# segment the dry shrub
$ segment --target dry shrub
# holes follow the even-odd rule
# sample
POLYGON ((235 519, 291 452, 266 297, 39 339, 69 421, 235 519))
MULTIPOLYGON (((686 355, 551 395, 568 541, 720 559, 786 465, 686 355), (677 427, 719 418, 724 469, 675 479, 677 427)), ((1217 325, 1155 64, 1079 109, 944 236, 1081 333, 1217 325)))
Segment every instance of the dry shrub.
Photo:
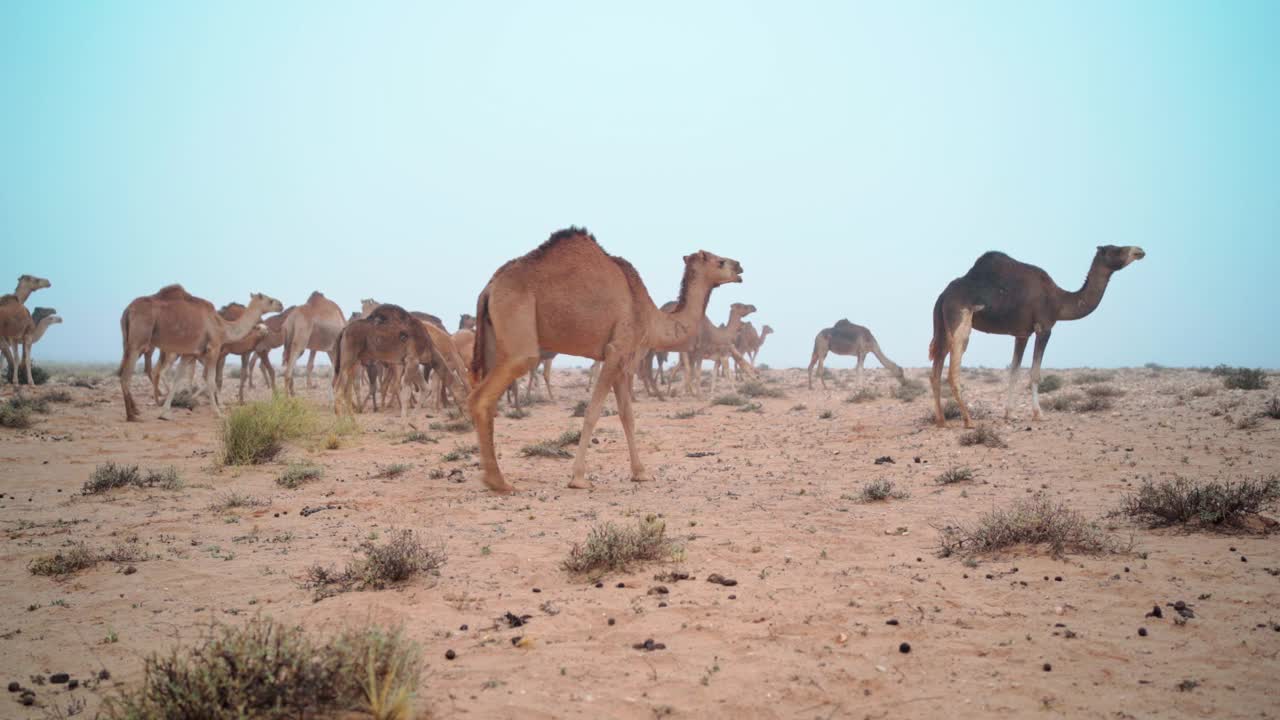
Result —
POLYGON ((1093 398, 1112 398, 1125 395, 1123 391, 1110 385, 1099 384, 1089 386, 1085 389, 1086 395, 1093 398))
POLYGON ((1280 398, 1274 397, 1263 406, 1262 415, 1263 415, 1272 419, 1280 419, 1280 398))
POLYGON ((1264 507, 1280 500, 1280 476, 1272 475, 1268 477, 1235 481, 1196 481, 1181 477, 1158 482, 1144 481, 1135 493, 1125 498, 1118 513, 1142 520, 1152 526, 1185 525, 1200 527, 1238 527, 1247 516, 1255 514, 1264 507))
POLYGON ((82 495, 97 494, 124 487, 157 487, 168 490, 178 490, 184 486, 175 468, 171 466, 158 470, 149 470, 144 476, 137 465, 119 465, 110 462, 97 466, 82 488, 82 495))
POLYGON ((72 402, 74 398, 71 393, 65 390, 54 390, 43 395, 42 399, 48 402, 64 404, 72 402))
POLYGON ((87 547, 83 542, 73 544, 67 548, 49 556, 42 556, 31 561, 28 565, 28 569, 33 575, 53 577, 62 577, 95 566, 101 559, 100 555, 87 547))
POLYGON ((747 400, 739 394, 733 393, 718 396, 712 400, 712 405, 741 406, 746 404, 747 400))
POLYGON ((665 521, 651 514, 639 520, 634 527, 620 527, 611 523, 600 524, 593 527, 584 543, 573 545, 561 567, 572 573, 598 576, 610 571, 626 570, 633 563, 665 560, 674 557, 680 550, 679 546, 665 536, 665 521))
POLYGON ((197 394, 195 390, 189 387, 184 387, 174 395, 171 406, 175 408, 194 410, 197 406, 197 394))
POLYGON ((921 381, 912 379, 901 382, 890 390, 891 396, 903 402, 911 402, 926 393, 926 387, 921 381))
POLYGON ((1038 385, 1038 391, 1041 393, 1051 393, 1061 388, 1064 384, 1062 379, 1059 375, 1051 374, 1042 378, 1038 385))
POLYGON ((413 699, 421 669, 421 650, 398 629, 371 625, 357 630, 347 630, 322 640, 314 640, 296 626, 288 626, 260 616, 239 627, 219 627, 193 647, 147 657, 141 683, 108 700, 103 711, 110 720, 237 720, 250 717, 270 720, 337 715, 357 711, 384 720, 407 720, 413 716, 413 699))
POLYGON ((521 449, 521 455, 525 457, 541 457, 561 459, 573 458, 573 454, 564 448, 580 443, 581 431, 571 430, 563 433, 556 439, 544 441, 526 446, 521 449))
POLYGON ((442 459, 447 462, 461 461, 469 458, 480 450, 476 444, 471 445, 458 445, 453 449, 442 456, 442 459))
POLYGON ((906 499, 911 495, 907 490, 896 489, 894 481, 887 479, 878 479, 865 483, 859 492, 859 501, 864 503, 884 501, 890 499, 906 499))
POLYGON ((270 504, 267 500, 235 491, 229 491, 219 495, 208 509, 214 512, 222 512, 231 509, 266 506, 270 504))
POLYGON ((971 524, 957 524, 939 528, 939 554, 943 557, 958 555, 966 556, 995 553, 1023 546, 1045 546, 1055 558, 1067 552, 1093 554, 1121 552, 1127 549, 1115 538, 1064 504, 1054 502, 1042 495, 1017 501, 1010 509, 994 509, 971 524))
POLYGON ((1252 369, 1241 367, 1230 367, 1223 365, 1219 365, 1212 371, 1213 375, 1223 377, 1224 386, 1228 389, 1257 390, 1266 388, 1268 384, 1266 372, 1260 369, 1252 369))
POLYGON ((1205 386, 1200 386, 1192 389, 1190 393, 1192 397, 1201 398, 1213 395, 1217 392, 1217 387, 1207 385, 1205 386))
POLYGON ((968 446, 981 445, 990 448, 1006 448, 1007 444, 996 430, 990 426, 983 424, 972 430, 962 434, 959 438, 959 444, 963 446, 968 446))
POLYGON ((943 485, 952 484, 963 482, 970 482, 974 480, 974 474, 972 470, 966 467, 961 468, 951 468, 942 473, 936 480, 937 484, 943 485))
POLYGON ((1059 412, 1065 412, 1072 411, 1077 405, 1085 399, 1083 395, 1076 393, 1069 393, 1067 394, 1054 396, 1047 404, 1044 408, 1059 412))
POLYGON ((1109 397, 1095 396, 1090 396, 1075 403, 1072 409, 1078 413, 1083 413, 1102 412, 1112 409, 1114 403, 1109 397))
POLYGON ((404 463, 394 463, 386 466, 381 466, 378 471, 372 477, 382 479, 392 479, 400 476, 412 469, 412 465, 404 463))
POLYGON ((342 592, 370 590, 380 590, 406 581, 420 573, 437 573, 447 559, 442 546, 426 546, 413 530, 391 530, 386 542, 378 544, 371 540, 363 541, 357 550, 363 555, 352 559, 342 571, 317 564, 308 569, 308 581, 303 586, 315 590, 317 600, 342 592))
POLYGON ((1090 384, 1107 382, 1112 379, 1113 374, 1105 372, 1086 372, 1075 376, 1074 381, 1077 384, 1090 384))
POLYGON ((785 392, 780 388, 772 387, 765 383, 757 380, 753 380, 744 383, 739 386, 739 392, 749 398, 780 398, 785 397, 785 392))
POLYGON ((530 416, 531 412, 522 408, 514 407, 504 411, 504 417, 517 420, 526 418, 530 416))
POLYGON ((293 463, 283 473, 276 478, 277 485, 289 489, 294 489, 306 483, 320 479, 323 473, 323 467, 309 463, 293 463))
POLYGON ((879 392, 873 388, 868 386, 864 386, 853 393, 846 397, 845 402, 850 403, 857 404, 865 402, 873 401, 881 397, 879 392))

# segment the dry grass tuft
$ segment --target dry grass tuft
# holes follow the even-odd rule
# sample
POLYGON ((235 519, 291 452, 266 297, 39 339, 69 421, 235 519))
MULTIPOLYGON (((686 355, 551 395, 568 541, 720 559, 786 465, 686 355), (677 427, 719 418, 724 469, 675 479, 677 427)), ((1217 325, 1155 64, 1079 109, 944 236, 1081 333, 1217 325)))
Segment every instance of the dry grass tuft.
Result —
POLYGON ((1266 372, 1260 369, 1252 369, 1241 367, 1229 367, 1222 364, 1213 369, 1212 374, 1223 378, 1224 386, 1228 389, 1257 390, 1266 388, 1268 384, 1266 372))
POLYGON ((744 383, 739 386, 739 392, 749 398, 780 398, 785 397, 785 392, 780 388, 771 386, 765 383, 756 380, 752 380, 744 383))
POLYGON ((738 406, 746 405, 747 399, 736 393, 731 393, 718 396, 712 400, 711 405, 738 406))
POLYGON ((371 540, 364 541, 357 550, 363 555, 352 559, 342 571, 317 564, 310 567, 304 587, 315 590, 317 600, 347 591, 379 590, 402 583, 421 573, 437 573, 447 559, 442 546, 426 546, 413 530, 392 530, 386 542, 378 544, 371 540))
POLYGON ((1125 498, 1118 513, 1139 519, 1153 526, 1186 525, 1201 527, 1239 527, 1247 516, 1255 514, 1263 508, 1280 500, 1280 476, 1273 475, 1269 477, 1236 481, 1196 481, 1180 477, 1155 483, 1146 480, 1135 493, 1125 498))
POLYGON ((890 499, 906 499, 911 495, 907 490, 896 489, 894 481, 887 479, 879 479, 865 483, 861 489, 858 497, 860 502, 867 503, 884 501, 890 499))
POLYGON ((1074 412, 1081 413, 1103 412, 1112 409, 1114 404, 1111 398, 1103 396, 1091 396, 1074 403, 1072 408, 1074 412))
POLYGON ((222 462, 226 465, 244 465, 265 463, 275 457, 283 448, 284 441, 300 439, 316 427, 315 412, 300 398, 277 394, 271 400, 251 403, 234 408, 220 424, 220 437, 222 448, 222 462))
POLYGON ((926 387, 921 381, 912 379, 900 383, 890 391, 891 396, 903 402, 911 402, 918 398, 926 393, 926 387))
POLYGON ((208 509, 214 512, 223 512, 227 510, 240 508, 268 506, 270 504, 267 500, 235 491, 221 493, 208 509))
POLYGON ((1265 404, 1262 411, 1262 415, 1272 419, 1280 419, 1280 398, 1274 397, 1265 404))
POLYGON ((42 556, 31 561, 28 565, 28 569, 34 576, 63 577, 94 566, 101 560, 100 556, 95 552, 91 550, 83 543, 75 543, 68 548, 49 556, 42 556))
POLYGON ((974 474, 972 470, 966 467, 960 468, 951 468, 942 473, 936 480, 937 484, 944 485, 966 482, 970 482, 974 480, 974 474))
POLYGON ((990 448, 1006 448, 1007 444, 996 430, 990 426, 983 424, 972 430, 962 434, 959 438, 959 444, 963 446, 968 446, 981 445, 990 448))
POLYGON ((82 488, 82 495, 97 494, 124 487, 157 487, 168 490, 177 490, 185 487, 175 468, 171 466, 160 470, 149 470, 144 476, 137 465, 119 465, 110 462, 97 466, 82 488))
POLYGON ((1117 553, 1127 551, 1127 547, 1063 503, 1056 503, 1041 495, 1016 502, 1010 509, 996 509, 982 516, 972 524, 949 525, 939 529, 939 555, 946 558, 955 555, 967 556, 996 553, 1022 546, 1045 546, 1054 557, 1070 552, 1089 554, 1117 553))
POLYGON ((390 479, 398 477, 409 471, 414 466, 404 463, 396 463, 379 467, 378 471, 371 477, 381 479, 390 479))
POLYGON ((865 386, 852 393, 845 398, 846 403, 858 404, 876 400, 881 397, 880 393, 872 387, 865 386))
POLYGON ((1098 372, 1087 372, 1079 374, 1074 377, 1075 384, 1093 384, 1107 382, 1113 378, 1114 374, 1107 372, 1098 372))
POLYGON ((295 489, 308 482, 319 480, 324 472, 322 467, 309 463, 295 463, 288 466, 286 470, 276 478, 276 484, 287 489, 295 489))
POLYGON ((572 573, 589 575, 593 577, 612 571, 625 570, 634 563, 666 560, 676 556, 681 550, 679 546, 665 536, 665 521, 651 514, 639 520, 635 527, 620 527, 611 523, 600 524, 593 527, 584 543, 574 544, 561 567, 572 573))
POLYGON ((1056 391, 1062 387, 1064 383, 1061 377, 1055 374, 1043 376, 1038 385, 1038 391, 1041 393, 1051 393, 1056 391))

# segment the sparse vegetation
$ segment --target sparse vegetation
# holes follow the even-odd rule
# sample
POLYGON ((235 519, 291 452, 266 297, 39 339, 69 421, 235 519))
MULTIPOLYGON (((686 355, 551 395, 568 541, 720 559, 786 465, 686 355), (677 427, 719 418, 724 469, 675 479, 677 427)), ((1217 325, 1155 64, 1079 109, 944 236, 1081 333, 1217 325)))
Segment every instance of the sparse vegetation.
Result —
POLYGON ((389 465, 381 466, 373 476, 374 478, 385 479, 390 479, 398 477, 412 469, 412 465, 403 463, 394 463, 389 465))
POLYGON ((1240 367, 1233 368, 1221 365, 1214 369, 1213 374, 1217 376, 1222 376, 1224 385, 1228 389, 1255 390, 1267 388, 1268 384, 1266 372, 1260 369, 1252 369, 1240 367))
POLYGON ((406 434, 401 443, 435 444, 439 442, 439 439, 421 431, 414 431, 406 434))
POLYGON ((696 408, 691 408, 678 411, 673 415, 673 419, 690 419, 699 415, 702 414, 701 410, 696 408))
POLYGON ((1038 392, 1047 394, 1054 392, 1060 389, 1064 384, 1061 376, 1054 374, 1043 376, 1038 385, 1038 392))
POLYGON ((209 507, 209 511, 222 512, 232 509, 266 506, 270 504, 267 500, 235 491, 229 491, 219 495, 209 507))
POLYGON ((194 410, 197 406, 197 395, 195 390, 190 387, 185 387, 174 394, 171 406, 175 408, 194 410))
POLYGON ((580 439, 580 431, 566 431, 557 438, 552 440, 548 440, 524 446, 520 452, 523 457, 540 457, 562 459, 569 459, 574 455, 564 448, 578 443, 580 439))
POLYGON ((937 484, 944 485, 973 481, 974 477, 973 471, 965 466, 960 468, 951 468, 942 473, 936 480, 937 484))
POLYGON ((420 573, 437 573, 446 560, 443 546, 426 546, 412 529, 390 531, 387 541, 379 545, 372 539, 363 541, 358 548, 361 555, 353 558, 342 571, 317 564, 309 568, 305 587, 315 590, 317 600, 342 592, 370 590, 380 590, 406 581, 420 573))
POLYGON ((1236 428, 1240 430, 1248 430, 1255 429, 1261 425, 1262 416, 1257 414, 1246 414, 1237 421, 1236 428))
POLYGON ((1210 396, 1217 392, 1217 388, 1210 385, 1200 386, 1192 389, 1190 393, 1192 397, 1200 398, 1210 396))
POLYGON ((1076 393, 1067 393, 1069 394, 1058 395, 1049 400, 1044 407, 1049 410, 1060 412, 1068 412, 1074 409, 1076 405, 1084 399, 1083 395, 1076 393))
POLYGON ((711 405, 738 406, 746 405, 747 401, 743 396, 735 393, 731 393, 718 396, 712 400, 711 405))
POLYGON ((1114 537, 1108 534, 1063 503, 1056 503, 1040 494, 1014 503, 1009 509, 996 509, 982 516, 972 524, 949 525, 939 529, 939 553, 941 557, 978 555, 996 553, 1022 546, 1044 546, 1056 557, 1068 552, 1090 554, 1124 552, 1127 548, 1114 537))
POLYGON ((921 381, 912 379, 900 383, 891 389, 890 393, 894 398, 904 402, 911 402, 926 393, 926 387, 921 381))
POLYGON ((530 416, 531 412, 522 408, 512 407, 504 412, 504 417, 511 419, 523 419, 530 416))
POLYGON ((320 479, 323 473, 323 467, 309 463, 293 463, 288 466, 285 471, 276 478, 277 485, 289 489, 295 489, 306 483, 320 479))
POLYGON ((960 445, 965 446, 981 445, 990 448, 1006 448, 1007 444, 996 430, 988 425, 983 424, 972 430, 962 434, 959 438, 960 445))
POLYGON ((822 410, 818 415, 818 418, 823 420, 834 419, 834 413, 831 409, 822 410))
POLYGON ((771 386, 758 380, 752 380, 739 385, 739 392, 749 398, 780 398, 785 397, 785 392, 780 388, 771 386))
POLYGON ((1135 493, 1125 498, 1119 513, 1141 520, 1153 526, 1181 525, 1237 527, 1247 516, 1258 513, 1263 507, 1280 500, 1280 476, 1272 475, 1268 477, 1235 481, 1196 481, 1181 477, 1157 482, 1144 481, 1135 493))
MULTIPOLYGON (((42 366, 32 365, 31 370, 33 385, 43 385, 48 382, 50 375, 42 366)), ((6 372, 4 378, 4 383, 12 383, 14 378, 14 366, 6 364, 6 372)), ((27 379, 25 370, 17 373, 19 385, 27 385, 27 379)))
POLYGON ((752 412, 763 413, 763 407, 762 403, 756 402, 750 402, 736 409, 739 412, 752 412))
POLYGON ((67 548, 50 555, 37 558, 28 563, 28 569, 33 575, 53 577, 63 577, 94 566, 101 560, 100 556, 83 543, 79 542, 71 545, 67 548))
POLYGON ((156 487, 167 490, 178 490, 184 486, 175 468, 171 466, 158 470, 150 470, 144 475, 137 465, 119 465, 109 462, 102 465, 97 466, 82 488, 82 494, 86 495, 103 493, 115 489, 125 487, 137 487, 141 488, 156 487))
POLYGON ((1086 372, 1079 374, 1074 377, 1075 384, 1093 384, 1107 382, 1113 378, 1113 373, 1092 371, 1094 372, 1086 372))
POLYGON ((865 483, 859 492, 859 501, 864 503, 884 501, 890 499, 906 499, 910 495, 908 491, 896 488, 894 481, 887 479, 878 479, 865 483))
POLYGON ((667 560, 680 552, 679 546, 665 536, 665 520, 651 514, 637 521, 635 527, 620 527, 612 523, 606 523, 594 526, 583 544, 574 544, 562 565, 564 569, 572 573, 596 576, 612 571, 625 570, 634 563, 667 560))
POLYGON ((1124 392, 1112 386, 1103 384, 1094 384, 1086 388, 1085 392, 1088 397, 1095 398, 1111 398, 1123 396, 1124 392))
POLYGON ((71 393, 65 390, 54 390, 43 395, 42 399, 48 402, 55 403, 64 404, 72 402, 74 399, 71 393))
POLYGON ((284 441, 301 438, 316 426, 314 411, 300 398, 277 394, 271 400, 250 403, 232 409, 220 424, 220 439, 222 447, 222 463, 226 465, 244 465, 264 463, 272 459, 282 450, 284 441))
POLYGON ((248 717, 278 720, 301 717, 334 716, 355 710, 381 720, 407 720, 414 715, 414 696, 421 670, 421 650, 399 630, 372 625, 356 630, 347 630, 320 641, 307 636, 300 627, 284 625, 264 616, 239 627, 219 627, 196 646, 146 658, 142 682, 107 701, 103 711, 109 720, 237 720, 248 717))
POLYGON ((1083 413, 1102 412, 1112 409, 1114 403, 1109 397, 1101 396, 1089 396, 1074 403, 1072 409, 1078 413, 1083 413))
POLYGON ((44 399, 34 399, 26 397, 16 396, 0 404, 0 426, 15 429, 22 429, 29 428, 33 423, 32 413, 48 414, 49 410, 48 402, 44 399))
POLYGON ((443 455, 442 459, 447 462, 452 462, 464 460, 469 458, 479 451, 477 444, 469 445, 458 445, 452 450, 443 455))
POLYGON ((471 431, 473 428, 472 423, 466 418, 460 417, 442 422, 433 422, 429 424, 428 429, 439 432, 445 432, 462 433, 471 431))
POLYGON ((880 393, 872 387, 865 386, 860 388, 846 397, 845 402, 854 404, 873 401, 881 397, 880 393))
POLYGON ((1262 411, 1262 415, 1272 419, 1280 419, 1280 398, 1274 397, 1265 404, 1262 411))

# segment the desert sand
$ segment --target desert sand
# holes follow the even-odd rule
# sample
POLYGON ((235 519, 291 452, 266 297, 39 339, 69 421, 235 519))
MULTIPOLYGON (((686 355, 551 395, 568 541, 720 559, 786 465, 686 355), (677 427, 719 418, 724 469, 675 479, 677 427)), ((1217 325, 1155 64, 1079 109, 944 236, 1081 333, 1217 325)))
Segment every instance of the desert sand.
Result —
MULTIPOLYGON (((1114 370, 1106 383, 1125 392, 1108 412, 1052 412, 1032 423, 1025 391, 1012 421, 1003 420, 1004 382, 1000 372, 964 370, 967 399, 986 408, 1008 448, 961 447, 959 422, 944 430, 927 425, 928 395, 907 403, 887 395, 896 383, 880 370, 867 371, 860 385, 842 368, 828 390, 806 390, 804 370, 768 370, 764 376, 786 396, 760 399, 757 412, 683 397, 661 402, 640 395, 636 428, 654 483, 631 483, 618 417, 602 418, 588 463, 596 491, 567 490, 571 461, 520 457, 519 448, 581 427, 570 411, 586 394, 585 370, 556 370, 557 402, 534 404, 527 419, 496 419, 500 459, 518 494, 496 497, 481 485, 475 458, 449 463, 441 456, 475 436, 427 429, 441 414, 415 409, 403 421, 393 412, 357 416, 363 431, 334 449, 290 445, 273 464, 229 469, 217 466, 217 423, 207 403, 161 423, 144 381, 134 378, 145 421, 126 424, 118 385, 111 379, 87 389, 54 382, 29 392, 70 391, 28 430, 0 429, 0 518, 4 532, 0 681, 32 685, 31 676, 64 672, 84 681, 106 668, 111 679, 86 686, 37 685, 37 706, 22 707, 12 692, 0 700, 2 718, 50 718, 79 700, 89 718, 117 688, 139 680, 145 656, 196 639, 214 623, 238 623, 260 613, 319 632, 370 621, 401 623, 426 653, 417 706, 423 716, 490 718, 613 717, 882 718, 920 717, 1259 718, 1280 716, 1280 548, 1274 536, 1151 529, 1110 513, 1143 478, 1251 478, 1280 471, 1280 421, 1239 430, 1237 420, 1260 409, 1273 392, 1225 390, 1218 378, 1190 370, 1114 370), (1066 502, 1128 543, 1133 551, 1119 555, 1053 557, 1035 548, 969 563, 939 556, 937 527, 967 520, 1037 493, 1066 502), (310 564, 345 562, 362 539, 405 527, 445 546, 448 558, 440 574, 383 591, 346 593, 318 601, 300 584, 310 564), (561 570, 560 563, 596 522, 627 523, 656 512, 686 549, 680 562, 645 565, 602 578, 602 588, 561 570), (104 563, 60 581, 31 575, 27 564, 76 540, 103 547, 135 539, 153 558, 132 567, 104 563), (88 497, 79 491, 96 465, 107 461, 179 470, 183 490, 125 489, 88 497), (289 491, 274 483, 285 464, 300 459, 324 466, 322 479, 289 491), (858 502, 861 486, 884 477, 911 495, 878 503, 858 502), (266 505, 219 512, 209 506, 228 491, 260 498, 266 505), (954 466, 973 469, 973 482, 941 486, 935 478, 954 466), (878 400, 844 402, 861 385, 879 390, 878 400), (373 477, 392 462, 413 465, 395 479, 373 477), (1179 625, 1169 603, 1190 604, 1196 616, 1179 625), (414 428, 439 439, 433 444, 402 442, 414 428), (500 620, 507 613, 532 616, 518 629, 500 620), (677 583, 654 578, 673 569, 693 576, 677 583), (738 581, 732 588, 705 581, 712 572, 738 581), (650 652, 632 647, 648 638, 666 646, 650 652)), ((1084 370, 1059 371, 1071 393, 1084 370)), ((320 406, 328 397, 323 385, 304 392, 320 406)), ((233 407, 234 380, 222 396, 233 407)))

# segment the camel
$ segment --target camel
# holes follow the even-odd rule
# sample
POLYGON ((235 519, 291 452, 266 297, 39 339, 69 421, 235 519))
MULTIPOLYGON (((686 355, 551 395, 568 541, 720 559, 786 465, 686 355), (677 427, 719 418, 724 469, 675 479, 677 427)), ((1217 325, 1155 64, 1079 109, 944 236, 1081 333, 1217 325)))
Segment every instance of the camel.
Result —
MULTIPOLYGON (((245 385, 251 379, 252 369, 252 359, 255 353, 261 353, 264 358, 263 372, 264 378, 274 390, 274 370, 267 374, 271 364, 265 358, 270 349, 283 344, 283 325, 286 318, 296 306, 291 307, 263 321, 260 330, 256 329, 241 340, 224 344, 216 368, 216 388, 218 393, 222 389, 224 368, 228 355, 239 355, 241 368, 238 396, 239 403, 243 404, 245 385)), ((247 309, 239 303, 230 303, 219 310, 219 315, 228 321, 236 321, 247 309)))
POLYGON ((29 337, 35 324, 30 313, 24 305, 31 293, 51 286, 50 280, 26 274, 20 276, 14 293, 0 297, 0 347, 4 347, 4 353, 14 369, 12 384, 18 386, 18 373, 25 369, 28 386, 33 386, 31 366, 31 341, 29 337), (22 352, 19 360, 17 348, 20 344, 22 352), (13 351, 9 350, 10 343, 14 346, 13 351))
POLYGON ((269 354, 271 350, 283 346, 285 337, 284 332, 284 324, 290 314, 295 310, 297 306, 289 306, 284 311, 262 321, 267 330, 266 336, 258 342, 249 358, 247 368, 244 367, 242 357, 242 375, 247 374, 250 389, 254 387, 253 375, 255 368, 260 369, 265 381, 273 392, 276 390, 276 372, 270 361, 269 354))
POLYGON ((460 316, 459 327, 459 331, 469 330, 474 331, 475 327, 475 317, 465 313, 460 316))
MULTIPOLYGON (((701 367, 703 359, 710 359, 716 362, 714 368, 719 369, 721 356, 731 354, 754 373, 754 367, 750 365, 732 345, 744 317, 757 309, 753 306, 735 302, 730 309, 730 315, 727 325, 717 326, 704 316, 701 321, 699 332, 691 344, 686 344, 687 348, 680 353, 680 366, 683 373, 686 391, 701 396, 701 367)), ((711 392, 715 392, 716 374, 713 370, 711 392)))
POLYGON ((320 292, 315 290, 303 305, 297 306, 285 321, 284 332, 284 353, 282 369, 287 394, 293 396, 293 366, 304 351, 310 351, 306 372, 306 387, 313 388, 312 373, 316 352, 325 352, 334 363, 336 338, 346 323, 339 307, 320 292))
MULTIPOLYGON (((212 303, 189 294, 177 284, 164 287, 154 295, 139 297, 128 305, 121 317, 123 353, 119 374, 128 422, 139 420, 139 414, 130 390, 130 381, 137 358, 145 350, 152 347, 174 356, 191 356, 190 361, 182 364, 191 383, 196 359, 203 361, 205 390, 218 416, 222 415, 212 376, 223 345, 240 340, 254 331, 264 313, 281 311, 283 307, 279 300, 254 292, 243 315, 233 322, 228 322, 217 314, 212 303)), ((168 419, 172 402, 182 383, 180 374, 166 400, 159 419, 168 419)))
MULTIPOLYGON (((63 319, 56 315, 56 309, 41 307, 35 307, 31 314, 34 325, 29 334, 29 344, 32 348, 36 344, 51 325, 63 323, 63 319)), ((6 371, 6 376, 11 382, 16 384, 18 380, 16 359, 20 341, 14 341, 11 346, 1 348, 4 352, 4 356, 8 364, 6 371)))
POLYGON ((536 249, 499 267, 477 299, 477 328, 472 368, 475 384, 469 402, 478 437, 484 482, 493 492, 510 493, 515 488, 504 479, 494 451, 494 419, 497 403, 504 390, 538 364, 544 351, 604 360, 601 376, 589 399, 569 488, 591 489, 585 475, 587 450, 607 392, 613 389, 629 450, 632 481, 652 480, 639 458, 631 401, 631 379, 638 354, 682 345, 698 327, 713 289, 725 283, 741 282, 742 267, 739 262, 703 251, 686 256, 679 303, 671 314, 658 310, 635 268, 624 259, 607 254, 588 231, 574 227, 555 232, 536 249))
MULTIPOLYGON (((416 364, 424 357, 429 357, 432 351, 430 337, 422 322, 397 305, 381 303, 364 317, 348 323, 339 334, 334 355, 334 374, 333 383, 336 414, 342 414, 344 409, 353 410, 352 389, 359 367, 385 362, 394 369, 387 377, 398 377, 398 370, 408 363, 416 364)), ((370 372, 371 393, 376 397, 376 376, 370 372)), ((407 412, 407 402, 401 401, 401 417, 407 412)))
POLYGON ((883 366, 901 382, 905 382, 905 374, 901 367, 890 360, 881 350, 876 339, 868 328, 849 322, 846 318, 836 321, 834 326, 821 330, 815 338, 814 345, 808 369, 808 388, 813 389, 812 380, 816 366, 820 382, 825 390, 825 359, 829 351, 839 355, 857 356, 856 381, 861 380, 866 354, 873 354, 883 366))
POLYGON ((932 364, 931 382, 935 407, 936 424, 943 428, 946 424, 941 401, 941 377, 944 360, 950 355, 948 382, 962 413, 964 427, 972 427, 972 420, 959 388, 959 371, 971 330, 1015 336, 1005 416, 1011 417, 1016 379, 1029 336, 1036 334, 1031 373, 1031 392, 1033 419, 1041 419, 1038 390, 1042 360, 1053 326, 1059 321, 1076 320, 1087 316, 1097 308, 1113 273, 1146 256, 1139 246, 1098 246, 1083 287, 1077 292, 1062 290, 1042 268, 1017 261, 999 251, 982 254, 967 274, 952 281, 937 298, 933 313, 934 332, 929 351, 932 364))
POLYGON ((735 342, 735 347, 754 364, 758 353, 768 335, 774 332, 768 324, 764 325, 758 334, 752 322, 744 322, 741 326, 735 342))

